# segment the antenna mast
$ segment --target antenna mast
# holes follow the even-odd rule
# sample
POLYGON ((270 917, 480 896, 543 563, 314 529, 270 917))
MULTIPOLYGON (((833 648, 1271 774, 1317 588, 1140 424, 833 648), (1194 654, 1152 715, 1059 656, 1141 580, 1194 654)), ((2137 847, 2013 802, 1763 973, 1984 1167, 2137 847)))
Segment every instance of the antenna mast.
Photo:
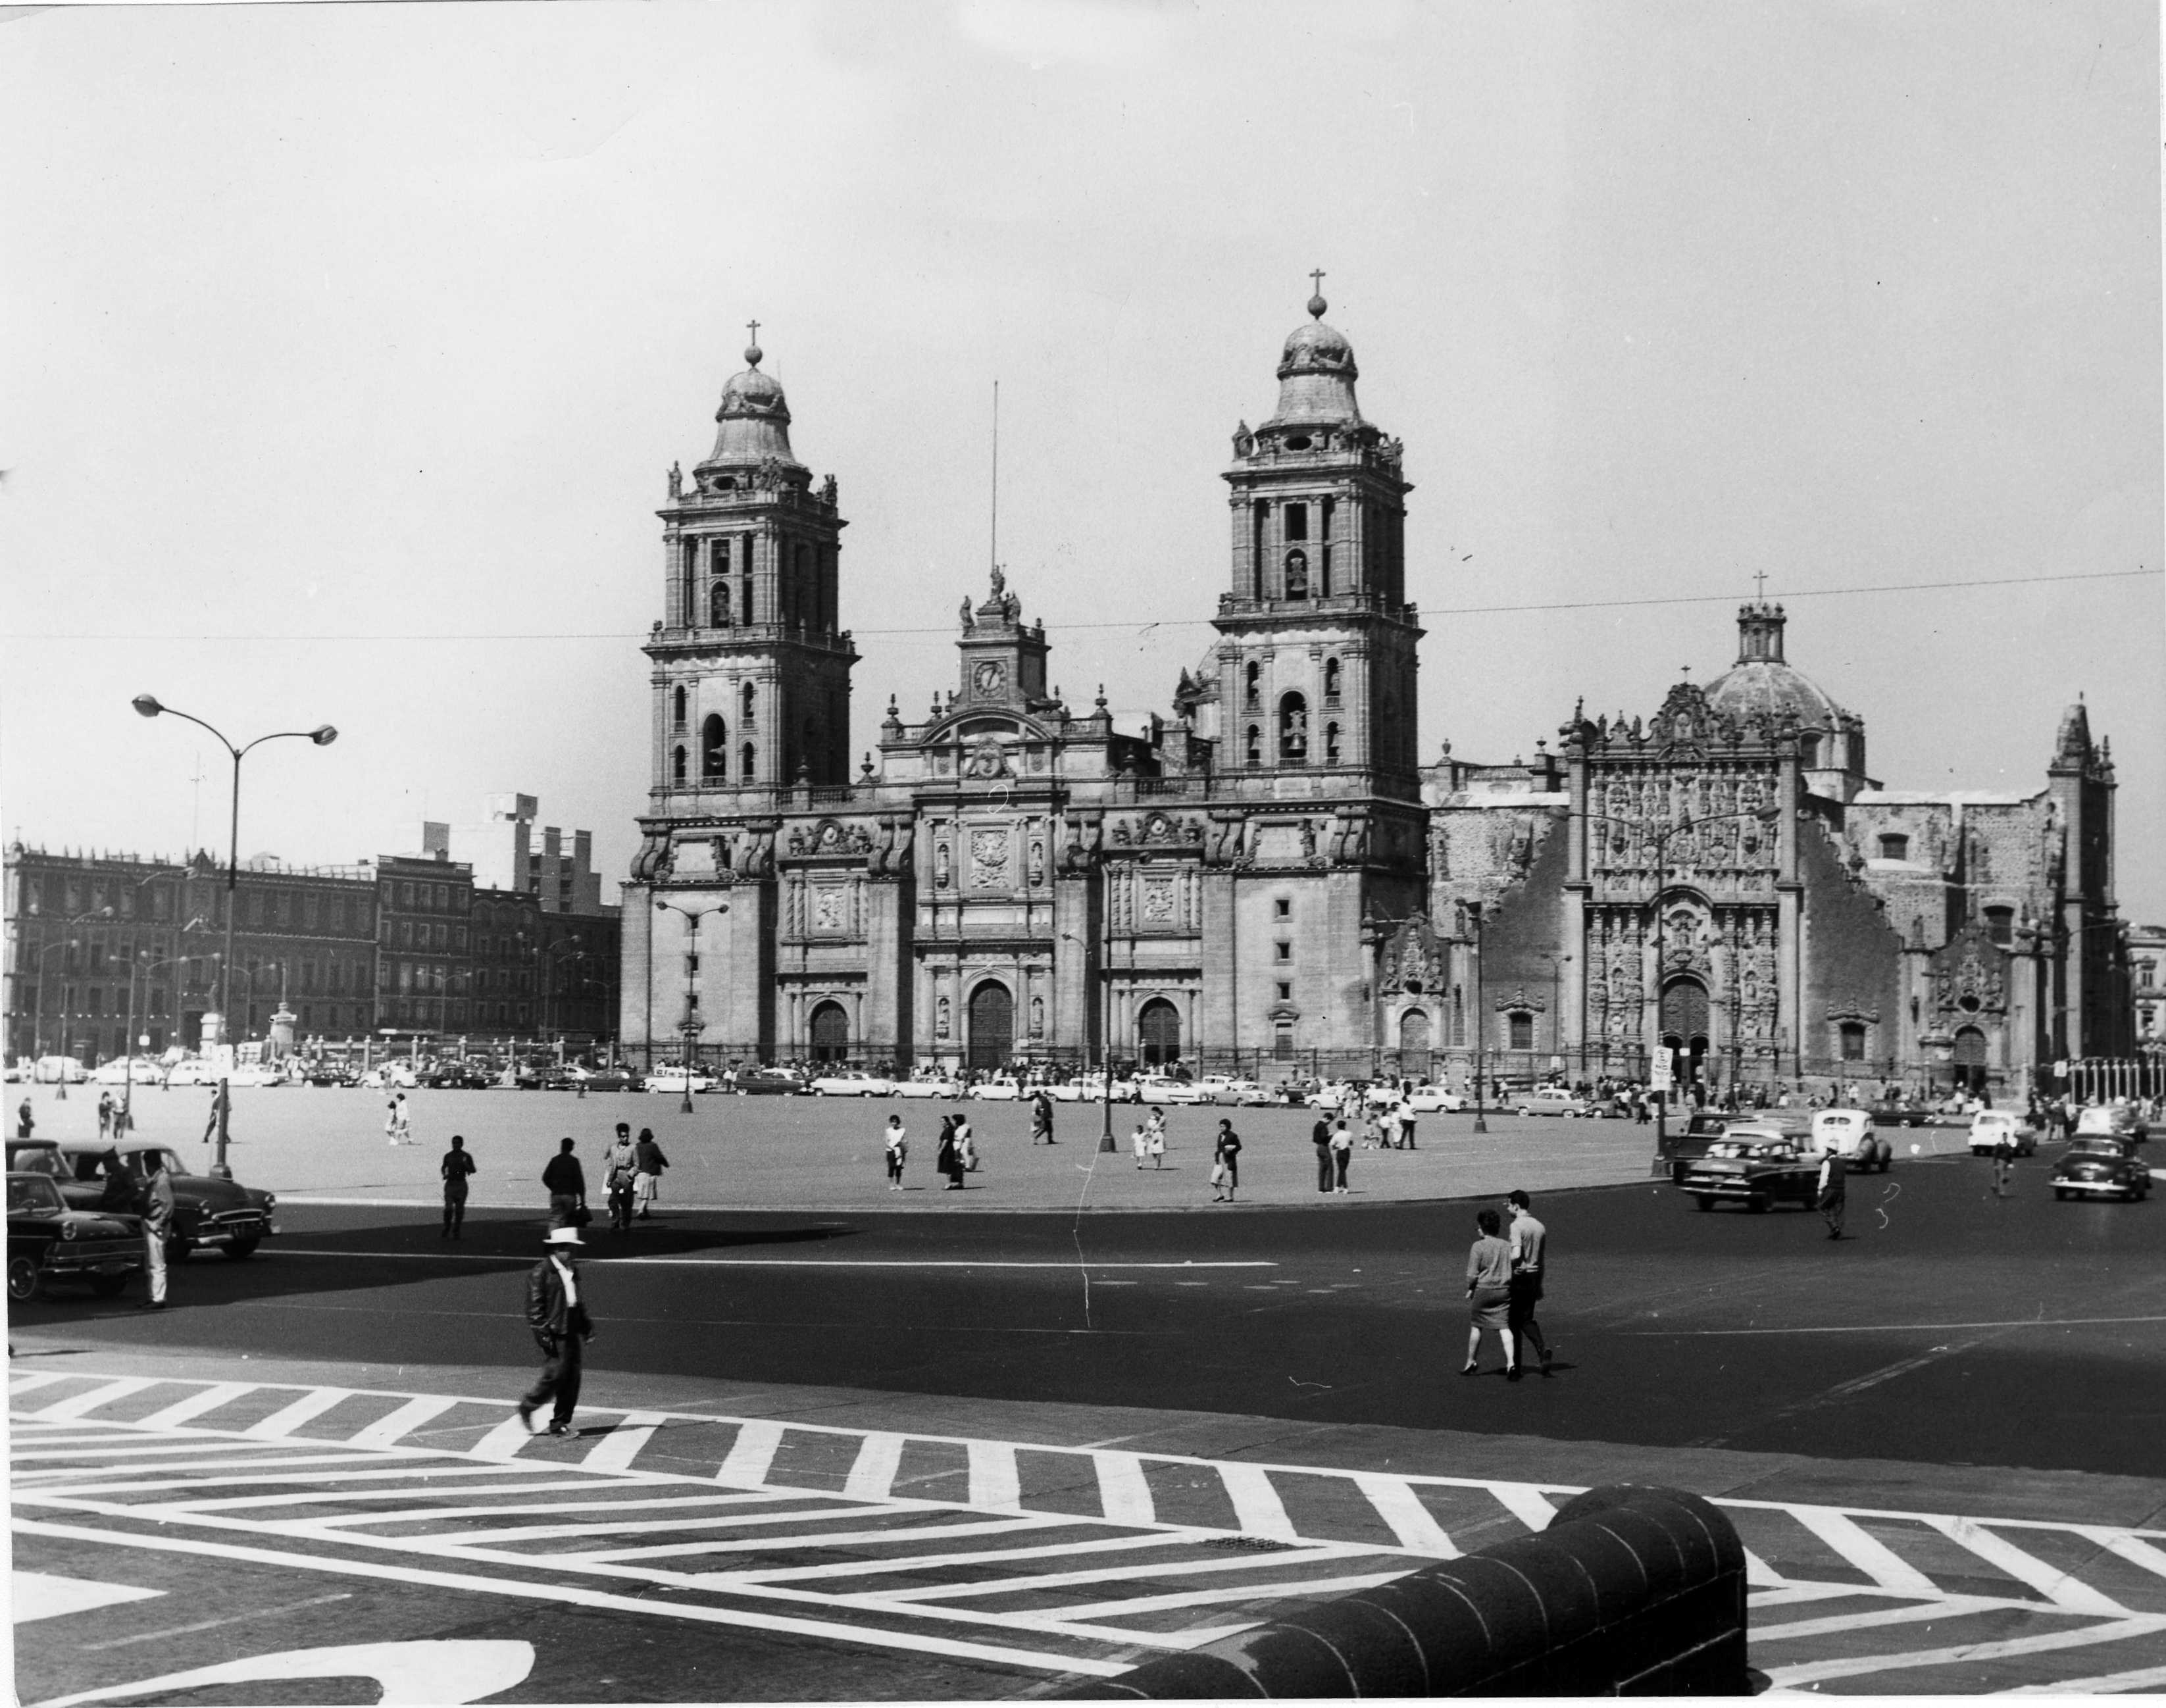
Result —
POLYGON ((998 568, 997 539, 998 449, 998 381, 996 378, 993 382, 991 513, 991 568, 998 568))

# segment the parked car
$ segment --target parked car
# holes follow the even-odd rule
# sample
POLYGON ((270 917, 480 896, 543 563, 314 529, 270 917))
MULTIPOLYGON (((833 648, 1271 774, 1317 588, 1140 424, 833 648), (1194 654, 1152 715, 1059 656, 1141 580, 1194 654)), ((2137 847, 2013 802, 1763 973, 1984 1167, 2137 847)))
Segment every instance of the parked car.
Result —
POLYGON ((54 1182, 67 1204, 78 1210, 104 1212, 119 1189, 108 1183, 105 1159, 114 1156, 127 1178, 124 1183, 129 1203, 148 1175, 145 1158, 155 1154, 171 1177, 176 1213, 166 1249, 174 1258, 184 1257, 195 1246, 218 1248, 237 1260, 252 1256, 263 1238, 280 1232, 274 1220, 276 1195, 230 1181, 191 1172, 172 1149, 139 1140, 108 1145, 97 1141, 8 1140, 6 1149, 8 1171, 38 1173, 54 1182))
POLYGON ((2122 1103, 2089 1107, 2079 1111, 2074 1130, 2075 1136, 2100 1136, 2121 1138, 2138 1145, 2147 1141, 2148 1130, 2147 1124, 2132 1107, 2122 1103))
POLYGON ((18 1303, 33 1298, 50 1281, 82 1280, 100 1298, 114 1297, 124 1288, 129 1275, 144 1268, 145 1261, 141 1220, 131 1214, 80 1211, 67 1205, 55 1179, 44 1173, 9 1171, 7 1177, 7 1278, 8 1298, 18 1303))
POLYGON ((642 1089, 642 1081, 640 1074, 629 1066, 594 1070, 589 1075, 586 1083, 589 1092, 636 1092, 642 1089))
POLYGON ((1308 1108, 1320 1111, 1339 1111, 1355 1096, 1355 1088, 1349 1084, 1333 1082, 1317 1085, 1308 1091, 1303 1100, 1308 1108))
POLYGON ((1144 1104, 1166 1105, 1197 1105, 1212 1101, 1198 1083, 1164 1075, 1146 1076, 1137 1085, 1137 1100, 1144 1104))
POLYGON ((1471 1108, 1471 1099, 1466 1096, 1433 1084, 1422 1084, 1415 1087, 1405 1100, 1415 1113, 1460 1113, 1471 1108))
POLYGON ((2030 1156, 2036 1152, 2038 1134, 2024 1113, 2013 1110, 1986 1110, 1973 1117, 1969 1134, 1969 1150, 1975 1157, 1994 1155, 2005 1135, 2017 1155, 2030 1156))
POLYGON ((163 1080, 164 1069, 156 1060, 145 1055, 131 1058, 118 1058, 101 1065, 92 1076, 98 1083, 111 1085, 125 1085, 131 1078, 136 1084, 158 1084, 163 1080))
MULTIPOLYGON (((900 1081, 895 1085, 895 1095, 901 1097, 912 1099, 957 1099, 962 1096, 962 1089, 959 1082, 944 1075, 926 1076, 921 1073, 900 1081)), ((1056 1097, 1060 1097, 1063 1087, 1055 1087, 1054 1093, 1056 1097)))
POLYGON ((785 1068, 769 1067, 750 1070, 737 1075, 735 1090, 738 1095, 798 1095, 806 1090, 805 1081, 795 1071, 785 1068))
POLYGON ((1566 1088, 1559 1087, 1540 1087, 1514 1095, 1508 1106, 1521 1117, 1543 1115, 1559 1116, 1567 1118, 1592 1118, 1596 1112, 1591 1102, 1566 1088))
POLYGON ((897 1088, 893 1080, 857 1070, 844 1070, 820 1076, 811 1081, 809 1089, 813 1095, 822 1097, 883 1097, 895 1095, 897 1088))
POLYGON ((716 1081, 705 1073, 689 1073, 680 1065, 664 1064, 658 1066, 644 1078, 644 1089, 650 1093, 683 1094, 688 1090, 695 1093, 710 1091, 715 1087, 716 1081))
POLYGON ((1018 1082, 1011 1076, 999 1075, 974 1082, 968 1095, 975 1099, 984 1101, 1016 1101, 1021 1097, 1021 1088, 1018 1082))
POLYGON ((2081 1134, 2074 1140, 2052 1172, 2052 1183, 2057 1200, 2079 1195, 2119 1197, 2128 1202, 2139 1202, 2148 1196, 2151 1184, 2150 1172, 2140 1156, 2141 1144, 2126 1137, 2081 1134))
POLYGON ((1915 1128, 1922 1127, 1933 1112, 1930 1105, 1916 1099, 1899 1096, 1886 1098, 1873 1105, 1869 1112, 1875 1124, 1915 1128))
POLYGON ((1240 1101, 1240 1088, 1253 1083, 1226 1074, 1207 1074, 1196 1081, 1202 1095, 1199 1101, 1217 1104, 1238 1105, 1240 1101))
POLYGON ((61 1055, 46 1055, 37 1060, 33 1071, 35 1082, 77 1084, 85 1082, 88 1076, 88 1071, 79 1060, 71 1056, 61 1055))
POLYGON ((1817 1199, 1820 1161, 1778 1138, 1726 1136, 1710 1142, 1704 1155, 1688 1164, 1680 1184, 1700 1210, 1710 1210, 1719 1202, 1741 1203, 1754 1212, 1765 1211, 1776 1203, 1794 1203, 1809 1208, 1817 1199))
POLYGON ((1887 1171, 1892 1158, 1892 1147, 1887 1140, 1876 1135, 1869 1113, 1859 1108, 1829 1108, 1815 1113, 1810 1124, 1810 1148, 1817 1151, 1833 1151, 1844 1156, 1858 1172, 1887 1171))

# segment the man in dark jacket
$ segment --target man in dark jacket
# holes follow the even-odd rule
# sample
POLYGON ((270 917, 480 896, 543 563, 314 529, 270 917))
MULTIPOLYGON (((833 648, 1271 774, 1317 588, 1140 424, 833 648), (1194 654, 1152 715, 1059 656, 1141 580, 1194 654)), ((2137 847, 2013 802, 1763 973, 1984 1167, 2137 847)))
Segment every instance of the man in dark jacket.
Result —
POLYGON ((584 1345, 594 1331, 572 1253, 583 1243, 575 1227, 553 1227, 544 1238, 547 1251, 529 1275, 526 1316, 545 1361, 540 1377, 516 1407, 519 1420, 532 1432, 534 1412, 553 1399, 552 1415, 546 1432, 557 1436, 568 1435, 582 1383, 584 1345))
POLYGON ((575 1141, 568 1136, 561 1140, 559 1154, 552 1159, 542 1171, 542 1181, 550 1195, 551 1227, 557 1229, 577 1225, 578 1214, 585 1205, 586 1192, 582 1166, 573 1154, 575 1141))
POLYGON ((1830 1149, 1824 1154, 1818 1184, 1816 1205, 1829 1229, 1829 1240, 1841 1240, 1845 1219, 1846 1190, 1846 1161, 1841 1153, 1830 1149))

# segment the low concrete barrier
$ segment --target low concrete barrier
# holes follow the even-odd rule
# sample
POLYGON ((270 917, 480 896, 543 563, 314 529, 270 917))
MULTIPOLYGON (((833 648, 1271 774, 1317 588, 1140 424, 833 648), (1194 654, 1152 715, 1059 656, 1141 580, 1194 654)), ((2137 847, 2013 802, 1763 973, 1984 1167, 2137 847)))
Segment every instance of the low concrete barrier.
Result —
POLYGON ((1728 1519, 1704 1499, 1667 1489, 1615 1485, 1587 1492, 1563 1507, 1546 1531, 1429 1568, 1185 1653, 1150 1661, 1127 1674, 1062 1693, 1070 1699, 1169 1699, 1460 1695, 1750 1695, 1746 1658, 1746 1587, 1744 1549, 1728 1519))

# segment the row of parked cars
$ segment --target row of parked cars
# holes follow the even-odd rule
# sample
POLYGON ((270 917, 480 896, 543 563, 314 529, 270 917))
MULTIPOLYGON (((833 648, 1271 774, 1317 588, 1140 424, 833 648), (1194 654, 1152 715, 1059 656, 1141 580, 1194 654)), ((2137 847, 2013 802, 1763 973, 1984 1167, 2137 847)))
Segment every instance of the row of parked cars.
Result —
MULTIPOLYGON (((1823 1157, 1833 1151, 1856 1171, 1887 1171, 1892 1160, 1892 1145, 1875 1133, 1873 1115, 1866 1110, 1836 1108, 1816 1111, 1809 1117, 1765 1114, 1748 1119, 1705 1114, 1694 1116, 1672 1150, 1672 1178, 1703 1211, 1729 1202, 1757 1212, 1786 1202, 1809 1207, 1816 1199, 1823 1157)), ((2056 1164, 2051 1182, 2056 1199, 2107 1196, 2136 1203, 2148 1197, 2152 1178, 2143 1152, 2148 1128, 2131 1108, 2110 1106, 2084 1109, 2067 1150, 2056 1164)), ((1973 1156, 2033 1155, 2041 1135, 2025 1114, 2013 1110, 1984 1110, 1973 1115, 1968 1145, 1973 1156)))
POLYGON ((135 1211, 151 1175, 163 1170, 172 1183, 176 1208, 166 1247, 168 1261, 183 1261, 193 1250, 219 1251, 232 1260, 248 1259, 265 1238, 277 1234, 275 1195, 232 1181, 192 1172, 172 1147, 150 1141, 59 1141, 32 1138, 6 1140, 8 1293, 12 1301, 29 1300, 53 1282, 85 1282, 100 1298, 116 1295, 145 1264, 143 1223, 135 1211))

